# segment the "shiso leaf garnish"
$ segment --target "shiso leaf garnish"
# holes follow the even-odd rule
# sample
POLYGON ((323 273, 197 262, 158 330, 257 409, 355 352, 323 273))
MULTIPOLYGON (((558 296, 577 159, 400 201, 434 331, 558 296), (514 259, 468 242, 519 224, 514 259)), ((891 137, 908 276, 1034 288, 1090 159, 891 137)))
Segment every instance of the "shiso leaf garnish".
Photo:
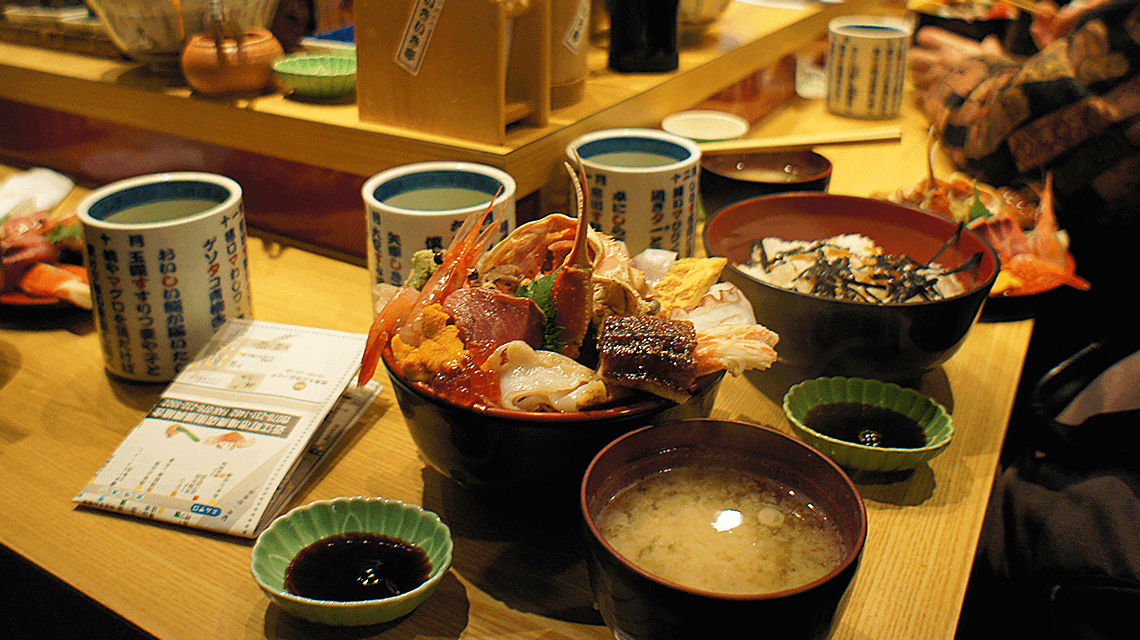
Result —
POLYGON ((557 271, 520 284, 515 295, 533 300, 545 316, 544 339, 543 349, 558 352, 566 343, 560 340, 564 328, 555 323, 556 308, 552 291, 555 278, 557 271))

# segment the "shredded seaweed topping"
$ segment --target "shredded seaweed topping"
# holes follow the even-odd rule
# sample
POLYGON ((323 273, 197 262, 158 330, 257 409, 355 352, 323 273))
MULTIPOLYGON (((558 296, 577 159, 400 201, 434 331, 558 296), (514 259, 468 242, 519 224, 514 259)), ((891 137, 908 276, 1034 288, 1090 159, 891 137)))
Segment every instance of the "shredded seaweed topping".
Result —
POLYGON ((798 259, 808 258, 809 266, 796 274, 792 282, 806 282, 811 294, 829 298, 881 304, 936 300, 943 297, 938 288, 939 279, 949 275, 975 268, 981 259, 981 253, 976 254, 960 266, 945 270, 937 265, 919 263, 904 255, 878 254, 864 264, 845 247, 824 241, 817 241, 808 245, 792 248, 770 255, 762 242, 756 244, 754 255, 764 270, 769 271, 783 263, 798 259))

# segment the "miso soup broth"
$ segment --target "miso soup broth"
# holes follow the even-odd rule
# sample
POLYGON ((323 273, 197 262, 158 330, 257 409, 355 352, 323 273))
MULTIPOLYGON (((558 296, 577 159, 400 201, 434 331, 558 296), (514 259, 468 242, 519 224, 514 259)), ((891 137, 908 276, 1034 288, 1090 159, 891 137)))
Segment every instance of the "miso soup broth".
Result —
POLYGON ((847 550, 837 526, 811 497, 762 471, 735 464, 729 465, 709 455, 685 460, 676 465, 660 466, 667 469, 644 476, 617 492, 608 502, 596 509, 595 523, 603 538, 624 558, 654 576, 691 588, 724 594, 759 595, 797 588, 827 575, 842 562, 847 550))

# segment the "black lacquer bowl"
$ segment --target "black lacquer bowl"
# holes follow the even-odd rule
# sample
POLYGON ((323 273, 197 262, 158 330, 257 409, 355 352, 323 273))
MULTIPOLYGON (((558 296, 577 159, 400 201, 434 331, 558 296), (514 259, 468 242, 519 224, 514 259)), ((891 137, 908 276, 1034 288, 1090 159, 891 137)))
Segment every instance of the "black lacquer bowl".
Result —
POLYGON ((976 269, 958 274, 967 291, 956 296, 929 302, 882 304, 837 300, 801 293, 766 284, 740 270, 736 265, 749 262, 752 244, 768 236, 791 240, 817 240, 851 232, 868 236, 890 254, 904 254, 919 262, 927 262, 956 234, 958 224, 936 215, 886 201, 830 194, 796 193, 752 198, 721 210, 705 225, 704 242, 708 255, 728 258, 722 277, 741 288, 754 307, 757 321, 780 335, 777 351, 780 361, 801 370, 806 378, 828 375, 869 378, 904 383, 911 382, 945 362, 958 350, 981 310, 1001 266, 995 251, 979 236, 967 229, 937 257, 937 263, 947 268, 961 265, 978 252, 982 256, 976 269))
POLYGON ((621 403, 602 405, 588 411, 561 413, 545 413, 460 405, 447 400, 423 386, 403 379, 385 362, 390 381, 414 442, 425 461, 442 474, 466 488, 491 499, 568 492, 572 497, 591 458, 608 443, 627 432, 659 421, 708 416, 723 376, 723 372, 699 378, 694 386, 692 398, 683 405, 650 394, 640 393, 621 403))
POLYGON ((602 617, 616 636, 637 640, 691 640, 697 638, 776 638, 796 640, 826 638, 843 603, 843 597, 857 569, 867 534, 867 513, 855 485, 839 466, 809 445, 769 427, 739 421, 698 419, 659 424, 629 433, 603 449, 589 466, 581 486, 580 505, 586 523, 587 561, 591 584, 602 617), (798 587, 764 594, 719 594, 671 582, 643 570, 606 542, 594 519, 613 495, 639 478, 667 469, 691 448, 697 456, 710 456, 753 471, 761 468, 768 477, 810 496, 835 524, 842 544, 841 561, 822 577, 798 587))
POLYGON ((703 156, 701 162, 700 189, 702 202, 706 212, 710 216, 721 209, 734 203, 757 196, 799 191, 826 192, 832 175, 832 163, 823 156, 811 151, 776 151, 771 152, 741 153, 703 156))

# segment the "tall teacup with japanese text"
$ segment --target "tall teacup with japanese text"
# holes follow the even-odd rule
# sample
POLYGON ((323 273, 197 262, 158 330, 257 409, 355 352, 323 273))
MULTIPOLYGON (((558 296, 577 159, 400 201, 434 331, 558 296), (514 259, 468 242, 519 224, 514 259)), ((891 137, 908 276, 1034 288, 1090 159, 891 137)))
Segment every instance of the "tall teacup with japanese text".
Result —
POLYGON ((653 129, 613 129, 598 131, 580 136, 567 146, 567 155, 573 165, 580 159, 585 175, 585 211, 595 228, 625 243, 632 256, 648 248, 666 249, 676 252, 679 257, 688 257, 694 254, 698 206, 698 183, 701 152, 699 147, 689 139, 653 129))
POLYGON ((400 165, 374 175, 364 183, 362 193, 366 211, 369 239, 367 246, 368 265, 374 290, 377 284, 403 285, 413 273, 416 260, 448 247, 461 225, 474 213, 494 212, 484 223, 497 219, 500 229, 492 235, 495 243, 505 237, 515 226, 516 181, 508 174, 497 168, 476 163, 453 161, 435 161, 400 165))
POLYGON ((905 82, 907 57, 913 33, 912 22, 893 16, 854 15, 834 18, 829 23, 827 63, 827 108, 837 115, 867 119, 884 119, 896 117, 900 112, 905 82))
POLYGON ((242 190, 238 183, 227 177, 205 173, 181 172, 146 175, 116 182, 93 191, 80 204, 77 211, 83 228, 87 268, 91 285, 96 328, 100 334, 106 368, 115 375, 136 381, 165 382, 174 378, 228 319, 252 316, 242 190))

